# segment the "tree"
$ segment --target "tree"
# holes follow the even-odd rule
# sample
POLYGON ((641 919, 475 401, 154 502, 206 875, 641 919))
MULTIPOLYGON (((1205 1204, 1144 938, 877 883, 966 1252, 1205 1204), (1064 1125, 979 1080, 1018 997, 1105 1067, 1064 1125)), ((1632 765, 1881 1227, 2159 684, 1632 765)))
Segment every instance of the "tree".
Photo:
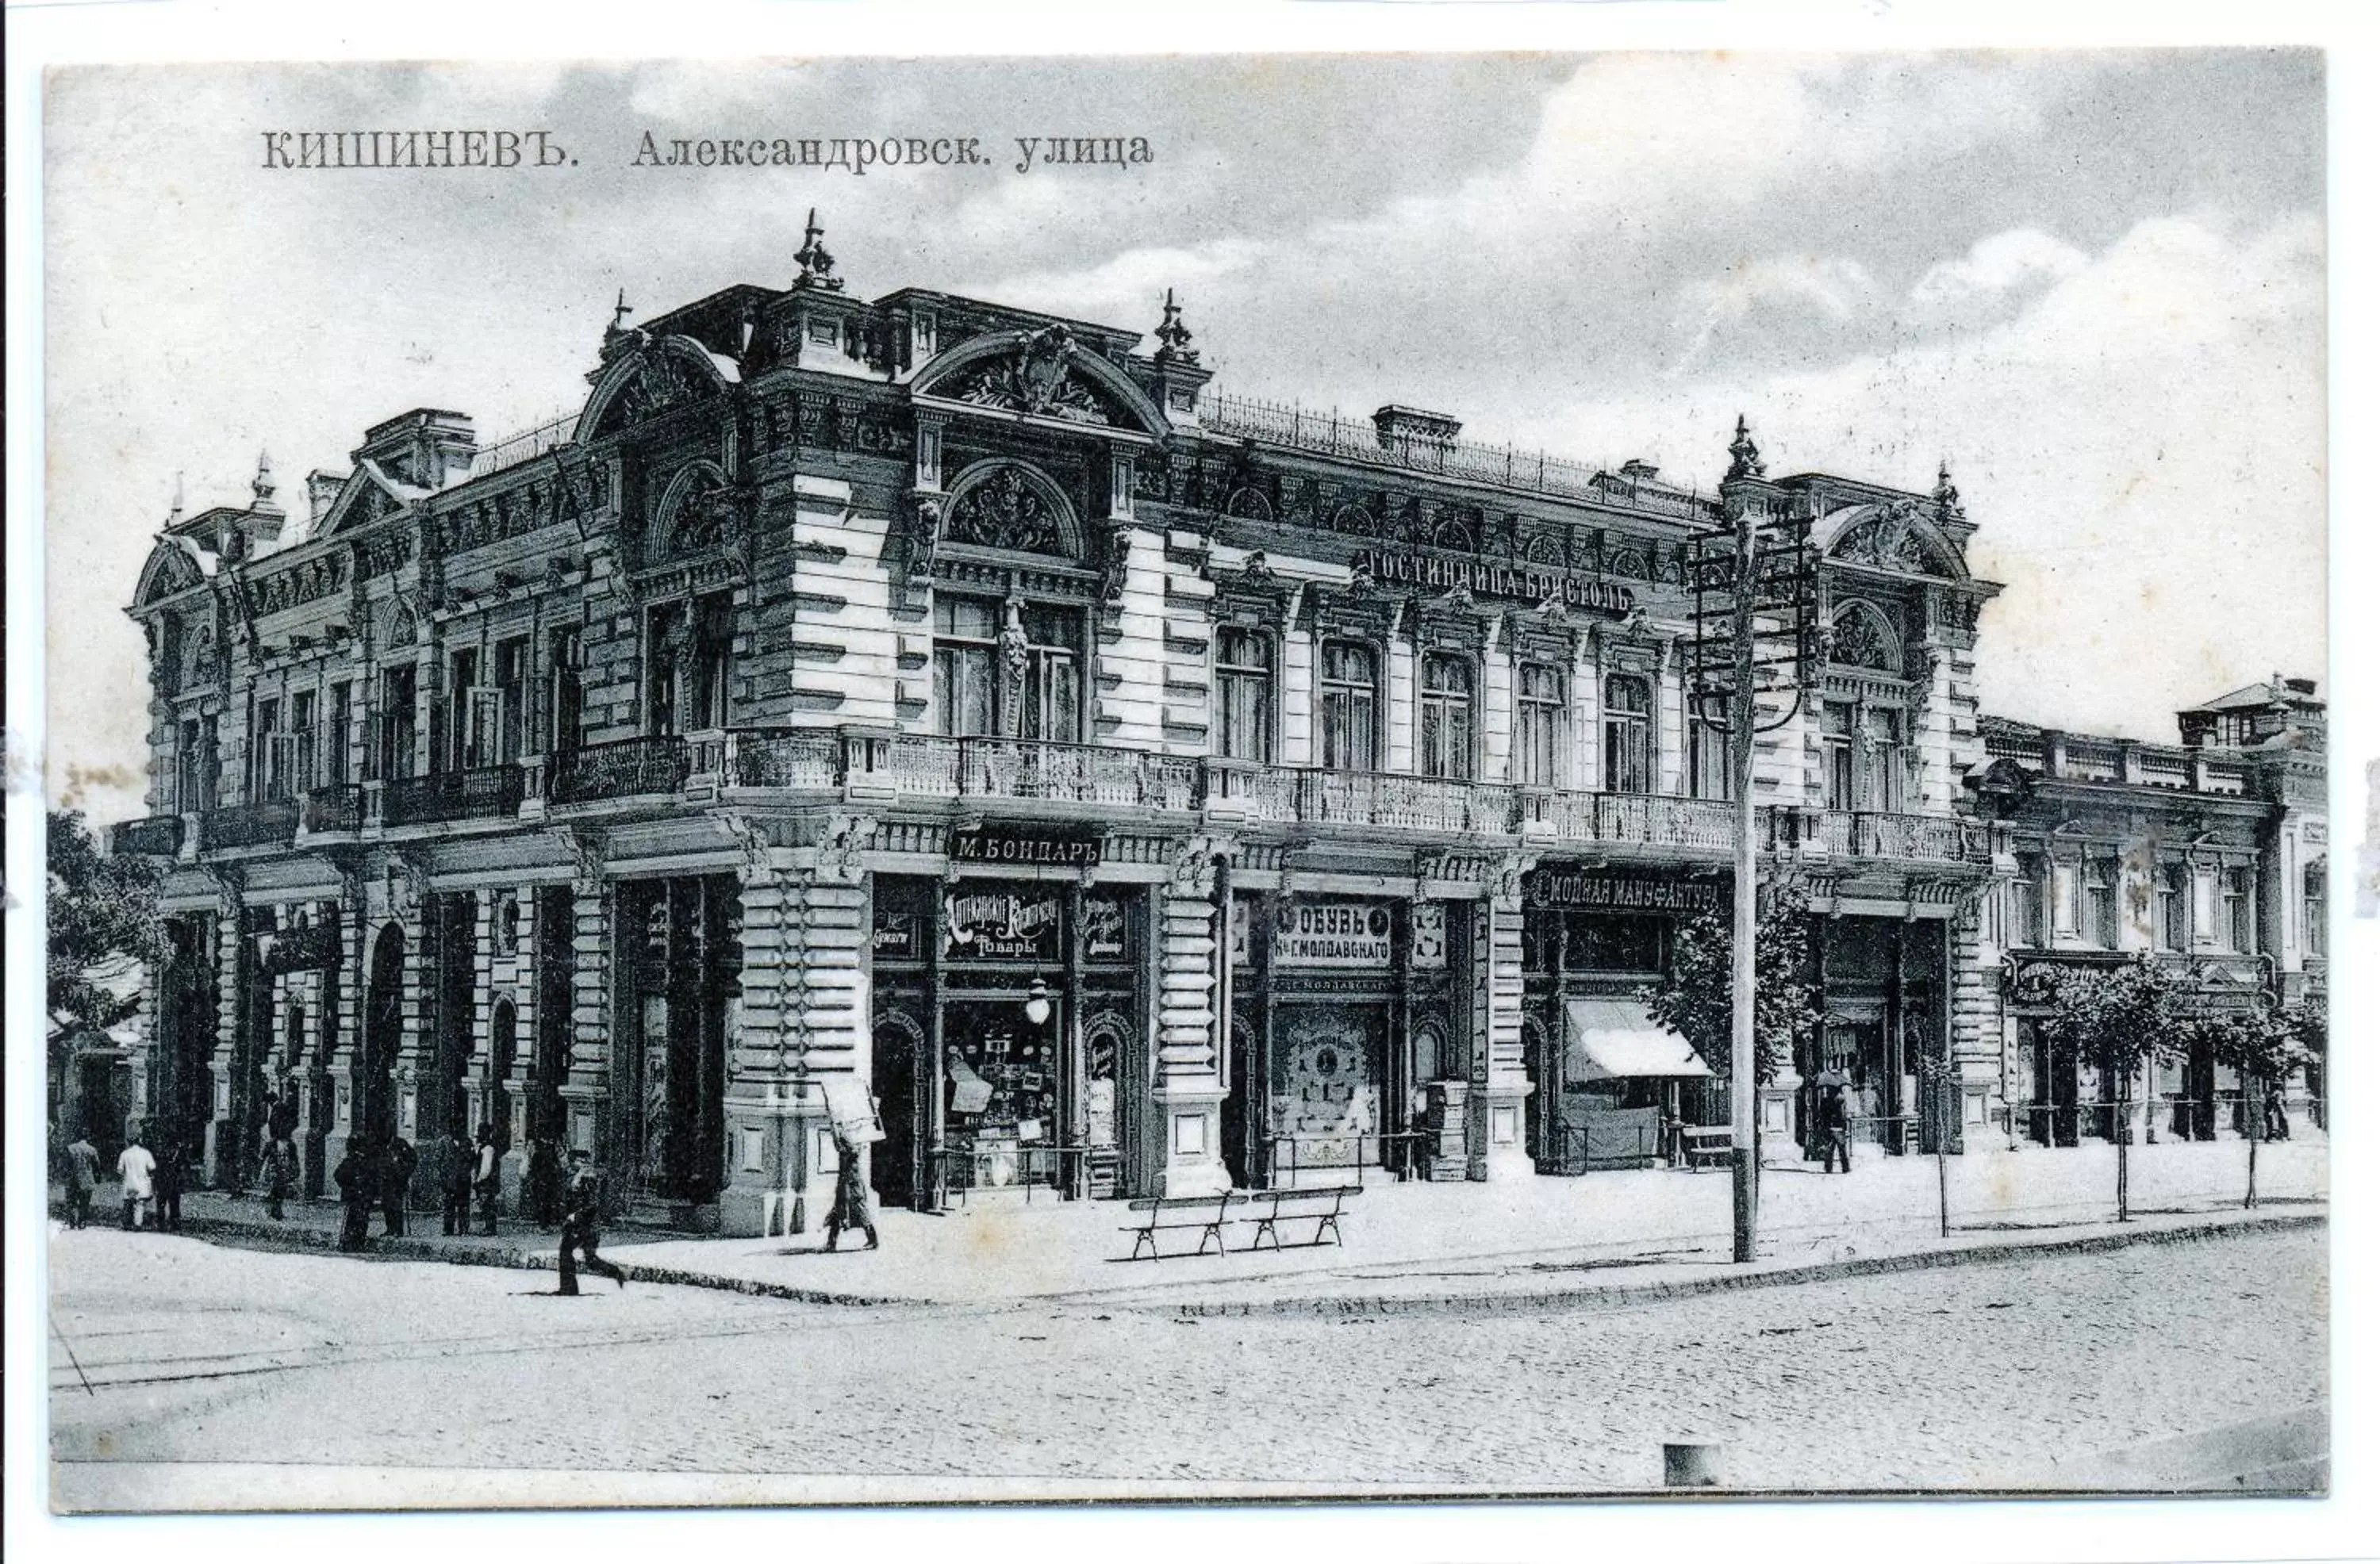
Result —
POLYGON ((2129 1145, 2131 1137, 2130 1113, 2133 1085, 2145 1064, 2185 1049, 2189 1024, 2186 1007, 2193 989, 2174 971, 2144 954, 2112 969, 2067 969, 2057 979, 2053 1011, 2046 1024, 2053 1054, 2060 1068, 2086 1060, 2095 1062, 2116 1090, 2113 1136, 2118 1147, 2118 1218, 2129 1219, 2129 1145))
POLYGON ((162 924, 158 910, 159 872, 146 858, 105 855, 78 810, 50 810, 47 818, 48 901, 47 1000, 50 1013, 71 1028, 103 1030, 128 1018, 138 1000, 117 999, 91 980, 89 970, 111 957, 129 956, 148 964, 157 960, 162 948, 162 924))
MULTIPOLYGON (((1756 1082, 1767 1085, 1795 1058, 1797 1044, 1813 1032, 1820 1020, 1810 974, 1808 896, 1797 884, 1767 887, 1755 937, 1756 1082)), ((1733 928, 1728 912, 1717 910, 1701 914, 1679 927, 1669 976, 1641 994, 1652 1019, 1679 1032, 1718 1078, 1730 1075, 1733 928)))

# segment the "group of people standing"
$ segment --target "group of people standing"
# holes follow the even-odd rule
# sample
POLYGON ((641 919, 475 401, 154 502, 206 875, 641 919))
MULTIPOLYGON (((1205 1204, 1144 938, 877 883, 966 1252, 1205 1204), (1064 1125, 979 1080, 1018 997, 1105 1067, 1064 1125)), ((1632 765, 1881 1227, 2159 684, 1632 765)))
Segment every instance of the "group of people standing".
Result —
MULTIPOLYGON (((383 1213, 383 1237, 405 1236, 407 1204, 424 1158, 401 1134, 380 1143, 364 1136, 352 1139, 332 1174, 346 1213, 339 1247, 356 1251, 370 1248, 370 1217, 376 1206, 383 1213)), ((427 1156, 444 1237, 470 1234, 475 1208, 480 1235, 493 1235, 502 1194, 504 1146, 492 1125, 481 1124, 475 1137, 468 1137, 458 1129, 431 1144, 427 1156)), ((549 1230, 562 1221, 565 1191, 561 1159, 552 1142, 540 1136, 531 1141, 527 1170, 528 1216, 549 1230)))
MULTIPOLYGON (((159 1231, 180 1231, 184 1160, 177 1142, 146 1123, 136 1129, 116 1159, 115 1172, 119 1184, 122 1227, 128 1231, 155 1224, 159 1231)), ((88 1225, 103 1175, 100 1155, 86 1134, 79 1134, 61 1152, 68 1226, 79 1230, 88 1225)))

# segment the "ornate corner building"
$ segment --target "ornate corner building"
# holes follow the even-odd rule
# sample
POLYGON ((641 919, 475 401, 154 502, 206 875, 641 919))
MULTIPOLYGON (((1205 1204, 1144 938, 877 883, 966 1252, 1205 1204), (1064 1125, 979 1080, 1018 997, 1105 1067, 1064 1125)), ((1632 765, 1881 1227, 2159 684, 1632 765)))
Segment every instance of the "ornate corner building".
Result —
POLYGON ((134 594, 152 660, 151 817, 118 828, 115 846, 164 860, 171 953, 153 975, 140 1109, 236 1179, 273 1093, 296 1101, 311 1185, 351 1140, 493 1124, 516 1150, 542 1135, 592 1151, 622 1205, 653 1219, 748 1234, 785 1231, 832 1174, 832 1121, 878 1109, 869 1175, 886 1200, 924 1206, 1015 1187, 1080 1197, 1207 1191, 1360 1162, 1437 1178, 1494 1179, 1650 1161, 1668 1121, 1719 1116, 1698 1062, 1645 1020, 1639 992, 1667 971, 1680 922, 1727 896, 1732 830, 1723 736, 1693 718, 1688 552, 1748 505, 1809 524, 1826 654, 1793 720, 1757 744, 1760 850, 1812 890, 1825 1035, 1762 1099, 1767 1128, 1790 1135, 1821 1062, 1857 1073, 1867 1134, 1897 1149, 1959 1144, 2012 1089, 1990 892, 2010 827, 1970 806, 1986 746, 1973 688, 1978 613, 1998 588, 1970 576, 1959 499, 1813 473, 1770 479, 1745 432, 1716 490, 1464 442, 1455 418, 1395 406, 1360 421, 1217 395, 1171 297, 1149 352, 1137 333, 912 288, 866 301, 844 290, 814 228, 789 287, 738 286, 606 335, 577 417, 487 444, 459 413, 416 409, 367 430, 347 472, 310 476, 304 518, 284 513, 263 471, 249 503, 171 518, 134 594))

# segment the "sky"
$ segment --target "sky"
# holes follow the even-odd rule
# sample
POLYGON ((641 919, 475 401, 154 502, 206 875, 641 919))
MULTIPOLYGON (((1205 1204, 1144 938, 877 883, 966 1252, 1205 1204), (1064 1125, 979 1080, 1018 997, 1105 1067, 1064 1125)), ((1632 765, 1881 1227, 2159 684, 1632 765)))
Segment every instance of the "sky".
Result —
POLYGON ((2313 51, 1450 55, 628 66, 108 67, 53 74, 43 123, 51 795, 104 819, 141 814, 145 684, 140 637, 121 610, 180 481, 188 509, 245 502, 261 451, 270 453, 284 505, 302 514, 307 470, 342 470, 366 426, 418 405, 465 410, 488 440, 577 409, 616 295, 640 318, 741 282, 784 285, 812 206, 852 291, 868 297, 916 285, 1148 331, 1172 286, 1220 390, 1361 414, 1391 400, 1452 413, 1470 436, 1608 464, 1642 456, 1677 480, 1714 484, 1740 412, 1778 475, 1817 469, 1924 491, 1947 461, 1977 528, 1970 564, 2008 588, 1983 617, 1978 676, 1985 711, 2053 725, 2171 742, 2173 709, 2279 672, 2325 678, 2325 238, 2322 59, 2313 51), (546 127, 575 161, 553 170, 291 171, 261 167, 264 129, 546 127), (642 133, 656 137, 978 137, 983 166, 845 170, 636 167, 642 133), (1148 164, 1016 168, 1015 137, 1143 136, 1148 164))

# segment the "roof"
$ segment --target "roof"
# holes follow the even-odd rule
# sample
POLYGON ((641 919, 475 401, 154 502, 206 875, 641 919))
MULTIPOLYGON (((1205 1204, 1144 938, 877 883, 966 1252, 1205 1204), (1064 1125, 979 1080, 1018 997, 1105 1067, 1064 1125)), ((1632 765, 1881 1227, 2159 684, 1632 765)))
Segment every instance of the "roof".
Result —
POLYGON ((2230 710, 2268 709, 2277 702, 2319 704, 2319 699, 2312 690, 2289 688, 2289 681, 2284 679, 2277 682, 2271 680, 2258 682, 2218 697, 2201 705, 2183 709, 2190 713, 2208 713, 2230 710))

